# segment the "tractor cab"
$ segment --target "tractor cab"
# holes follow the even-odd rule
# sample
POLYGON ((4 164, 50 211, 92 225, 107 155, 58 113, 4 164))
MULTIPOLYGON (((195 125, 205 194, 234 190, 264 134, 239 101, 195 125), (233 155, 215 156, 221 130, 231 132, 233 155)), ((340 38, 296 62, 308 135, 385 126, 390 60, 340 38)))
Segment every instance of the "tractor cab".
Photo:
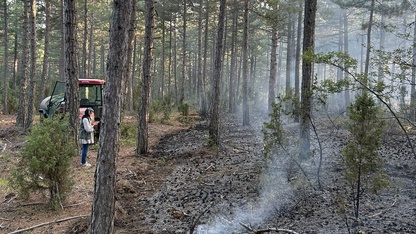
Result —
MULTIPOLYGON (((101 117, 102 113, 103 103, 103 90, 105 82, 104 80, 96 79, 79 79, 79 96, 80 100, 79 105, 79 117, 81 118, 86 108, 92 108, 94 111, 94 120, 99 121, 101 117)), ((55 84, 52 94, 48 97, 42 100, 40 106, 39 113, 45 118, 53 118, 55 115, 66 112, 65 107, 65 87, 66 83, 58 80, 55 84)))

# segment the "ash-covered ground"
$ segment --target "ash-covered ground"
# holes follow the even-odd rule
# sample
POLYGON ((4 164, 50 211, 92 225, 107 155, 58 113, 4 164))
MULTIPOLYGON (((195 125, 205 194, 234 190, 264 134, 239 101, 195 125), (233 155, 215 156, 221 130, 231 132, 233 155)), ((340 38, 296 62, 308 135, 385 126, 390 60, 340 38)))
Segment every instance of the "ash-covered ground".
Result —
MULTIPOLYGON (((343 159, 341 151, 348 141, 348 134, 342 127, 330 126, 318 128, 317 134, 312 136, 314 153, 312 157, 300 161, 296 159, 296 150, 290 147, 281 149, 278 154, 270 157, 263 156, 263 146, 261 130, 262 123, 268 118, 252 117, 250 126, 242 126, 242 120, 232 115, 222 118, 220 126, 221 145, 216 148, 208 148, 208 127, 206 121, 198 121, 194 127, 167 135, 154 147, 145 164, 132 165, 136 170, 119 173, 116 224, 116 233, 197 233, 201 234, 240 233, 276 233, 271 231, 279 229, 287 232, 298 233, 397 233, 416 233, 416 187, 415 181, 416 169, 415 158, 403 133, 390 131, 385 136, 380 153, 385 161, 385 173, 390 176, 390 186, 377 195, 373 195, 367 190, 363 191, 360 212, 360 220, 354 220, 349 193, 350 189, 343 180, 343 159)), ((291 121, 285 121, 289 143, 295 143, 297 134, 297 125, 291 121)), ((415 133, 409 137, 415 143, 415 133)))

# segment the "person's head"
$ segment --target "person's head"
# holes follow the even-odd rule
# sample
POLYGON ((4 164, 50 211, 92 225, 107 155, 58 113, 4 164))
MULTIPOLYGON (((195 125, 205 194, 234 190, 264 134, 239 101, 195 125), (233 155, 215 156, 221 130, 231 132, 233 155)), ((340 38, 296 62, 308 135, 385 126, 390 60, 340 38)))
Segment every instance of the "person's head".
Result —
POLYGON ((86 110, 85 108, 84 115, 88 116, 92 115, 90 114, 94 112, 95 111, 91 108, 87 108, 86 110))

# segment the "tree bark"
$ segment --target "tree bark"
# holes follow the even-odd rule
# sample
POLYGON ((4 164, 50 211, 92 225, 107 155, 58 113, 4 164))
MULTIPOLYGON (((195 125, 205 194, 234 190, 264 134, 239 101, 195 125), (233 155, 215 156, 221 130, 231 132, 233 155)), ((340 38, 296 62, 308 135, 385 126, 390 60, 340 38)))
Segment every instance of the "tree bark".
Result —
MULTIPOLYGON (((310 151, 310 126, 312 106, 312 102, 313 62, 308 59, 304 56, 302 64, 301 104, 301 111, 300 134, 300 156, 303 157, 307 155, 310 151)), ((304 34, 303 43, 303 54, 313 54, 314 52, 315 19, 317 6, 317 0, 305 0, 305 14, 303 36, 304 34)))
POLYGON ((217 42, 215 58, 214 64, 213 83, 213 95, 212 106, 213 104, 212 110, 209 129, 209 134, 210 142, 209 140, 210 145, 219 145, 219 116, 220 94, 220 88, 222 65, 223 42, 224 32, 224 22, 225 16, 226 0, 220 0, 220 9, 218 19, 218 23, 217 42))
MULTIPOLYGON (((205 20, 204 39, 204 46, 203 59, 204 57, 203 66, 202 79, 203 83, 206 83, 207 78, 207 74, 208 66, 207 68, 208 58, 208 35, 209 15, 209 9, 208 11, 209 4, 209 0, 206 0, 205 3, 205 9, 206 7, 205 16, 205 20)), ((202 108, 200 112, 201 116, 206 116, 208 112, 208 102, 206 97, 204 93, 204 97, 203 101, 205 101, 206 102, 202 103, 201 109, 202 108)))
POLYGON ((3 85, 3 111, 2 109, 3 114, 7 114, 9 113, 8 106, 8 90, 9 86, 8 73, 8 26, 8 7, 7 0, 3 0, 4 26, 4 44, 3 42, 4 48, 4 56, 3 85))
POLYGON ((303 9, 303 1, 301 0, 299 2, 299 8, 297 24, 297 37, 296 42, 295 73, 295 95, 296 99, 294 104, 295 112, 295 116, 294 121, 299 124, 299 112, 300 104, 299 106, 300 98, 300 81, 301 77, 300 76, 301 56, 301 45, 302 29, 303 9))
MULTIPOLYGON (((411 99, 410 101, 411 117, 409 117, 415 121, 416 121, 416 91, 415 86, 416 88, 416 46, 413 46, 413 56, 412 63, 413 63, 411 79, 411 88, 410 93, 411 99)), ((416 27, 414 27, 414 32, 413 45, 416 45, 416 27)), ((415 23, 416 21, 416 13, 415 15, 415 23)))
POLYGON ((183 0, 183 19, 182 42, 182 77, 180 83, 180 91, 179 104, 182 105, 184 101, 185 97, 185 82, 187 77, 186 70, 187 72, 186 55, 186 39, 187 19, 186 15, 187 11, 187 1, 185 0, 183 0))
MULTIPOLYGON (((198 62, 197 69, 197 83, 198 81, 197 89, 198 105, 199 109, 199 113, 202 117, 206 115, 206 107, 205 84, 205 80, 203 75, 202 56, 202 39, 203 17, 203 11, 202 13, 203 5, 203 0, 199 0, 200 8, 199 6, 198 26, 199 24, 198 31, 198 57, 197 64, 198 62)), ((205 10, 208 11, 208 9, 205 10)))
POLYGON ((24 128, 25 125, 27 101, 26 99, 27 93, 27 85, 28 63, 28 48, 29 26, 30 28, 29 22, 30 4, 30 0, 24 0, 24 26, 22 38, 22 49, 20 65, 18 73, 18 79, 20 83, 19 95, 19 99, 16 120, 16 126, 24 128))
POLYGON ((30 5, 30 58, 31 56, 30 63, 30 73, 28 83, 29 83, 28 92, 28 98, 27 113, 25 123, 25 130, 28 131, 32 125, 33 121, 34 105, 36 85, 36 63, 37 59, 36 52, 36 0, 31 0, 30 5))
POLYGON ((233 1, 234 8, 232 24, 231 48, 231 62, 230 66, 229 87, 229 111, 230 113, 234 113, 237 111, 236 106, 236 90, 238 87, 236 86, 237 74, 237 51, 236 47, 237 35, 238 25, 237 27, 238 11, 239 8, 236 0, 233 1))
POLYGON ((44 52, 42 64, 42 71, 40 79, 40 84, 38 90, 37 100, 36 103, 38 104, 41 102, 42 98, 48 96, 45 92, 45 87, 47 79, 49 68, 49 50, 50 46, 49 42, 50 36, 50 18, 51 4, 50 0, 45 0, 45 25, 44 46, 44 52))
POLYGON ((155 9, 153 4, 153 0, 146 0, 145 5, 146 12, 145 33, 144 49, 143 68, 143 77, 141 93, 141 102, 139 114, 139 124, 138 128, 139 134, 138 133, 137 155, 143 155, 148 153, 148 127, 149 115, 150 93, 150 87, 152 74, 151 73, 151 69, 153 57, 153 40, 155 20, 155 9))
POLYGON ((272 31, 271 47, 270 66, 269 85, 268 106, 268 113, 272 113, 272 105, 275 101, 276 96, 275 92, 276 88, 277 60, 278 39, 278 33, 277 29, 273 28, 272 31))
POLYGON ((69 118, 70 134, 78 149, 79 142, 78 144, 79 115, 79 96, 78 73, 77 55, 76 38, 76 0, 64 0, 63 5, 64 33, 65 63, 65 68, 64 70, 66 86, 66 104, 66 112, 69 113, 69 118))
POLYGON ((119 0, 113 2, 113 10, 110 28, 110 40, 107 71, 108 76, 104 94, 104 105, 102 118, 95 178, 94 196, 93 201, 91 228, 91 233, 104 234, 109 234, 113 233, 114 223, 116 183, 116 160, 119 150, 121 115, 123 94, 122 87, 122 77, 125 76, 126 71, 128 43, 128 32, 130 28, 130 19, 132 12, 132 0, 119 0))
POLYGON ((244 5, 244 13, 243 34, 243 38, 242 47, 243 59, 242 63, 243 69, 242 68, 243 76, 243 88, 242 92, 243 98, 243 125, 249 125, 250 123, 249 113, 248 86, 248 19, 249 16, 248 11, 249 1, 245 0, 244 5))
POLYGON ((84 20, 83 31, 83 35, 82 42, 83 40, 82 47, 82 78, 87 79, 85 78, 89 78, 87 74, 88 74, 88 57, 87 53, 88 49, 87 50, 88 44, 88 6, 87 1, 89 0, 84 0, 84 5, 83 3, 84 9, 84 14, 83 16, 84 20))

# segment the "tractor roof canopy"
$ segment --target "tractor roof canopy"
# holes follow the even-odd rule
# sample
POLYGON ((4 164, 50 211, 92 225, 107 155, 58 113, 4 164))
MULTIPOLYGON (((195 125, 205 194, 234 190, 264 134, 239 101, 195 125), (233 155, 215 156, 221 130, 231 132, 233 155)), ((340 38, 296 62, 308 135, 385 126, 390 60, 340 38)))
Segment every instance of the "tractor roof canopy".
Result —
POLYGON ((101 85, 105 84, 105 81, 100 79, 79 79, 79 84, 94 85, 101 85))

